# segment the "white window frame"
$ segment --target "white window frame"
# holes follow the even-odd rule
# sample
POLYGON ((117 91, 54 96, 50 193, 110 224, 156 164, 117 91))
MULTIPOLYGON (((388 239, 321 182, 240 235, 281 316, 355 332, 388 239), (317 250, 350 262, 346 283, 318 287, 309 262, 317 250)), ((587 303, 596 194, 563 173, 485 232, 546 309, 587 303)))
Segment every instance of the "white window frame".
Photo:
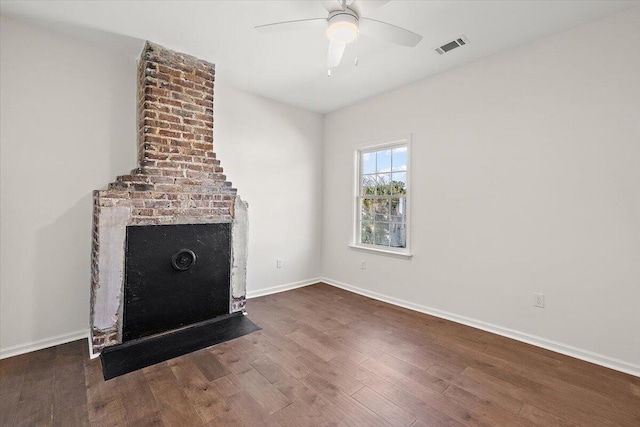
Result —
POLYGON ((364 144, 355 147, 354 154, 354 186, 352 229, 353 230, 352 241, 348 246, 353 249, 405 258, 412 258, 410 242, 411 202, 410 176, 411 172, 411 136, 401 138, 364 144), (407 150, 406 193, 406 206, 407 210, 405 223, 406 241, 405 248, 397 248, 372 244, 365 244, 361 243, 360 234, 361 230, 360 223, 360 201, 362 189, 362 154, 364 153, 400 147, 400 146, 406 146, 407 150))

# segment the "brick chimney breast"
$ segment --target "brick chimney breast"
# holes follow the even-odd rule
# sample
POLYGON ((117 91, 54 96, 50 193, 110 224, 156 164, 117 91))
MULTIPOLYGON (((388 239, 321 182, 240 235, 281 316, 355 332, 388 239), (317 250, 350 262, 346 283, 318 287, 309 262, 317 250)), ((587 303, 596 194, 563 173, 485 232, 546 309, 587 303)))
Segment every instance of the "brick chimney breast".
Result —
POLYGON ((122 291, 126 226, 133 225, 194 224, 229 222, 233 224, 233 237, 232 298, 230 312, 243 310, 246 284, 246 204, 241 201, 231 183, 227 181, 213 148, 214 64, 146 42, 138 66, 137 110, 138 122, 138 168, 125 175, 119 176, 106 189, 94 191, 94 218, 92 260, 91 323, 93 351, 98 352, 103 346, 121 343, 122 291))

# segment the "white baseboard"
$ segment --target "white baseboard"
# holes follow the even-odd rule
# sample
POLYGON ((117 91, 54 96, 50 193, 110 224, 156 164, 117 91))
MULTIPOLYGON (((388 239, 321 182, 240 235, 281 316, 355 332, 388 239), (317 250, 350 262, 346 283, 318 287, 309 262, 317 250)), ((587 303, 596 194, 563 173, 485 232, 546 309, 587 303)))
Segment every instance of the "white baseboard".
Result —
MULTIPOLYGON (((640 365, 632 363, 536 336, 441 310, 407 301, 368 290, 325 277, 320 277, 247 292, 248 299, 269 295, 311 285, 319 282, 323 282, 336 287, 381 301, 466 325, 520 341, 619 371, 640 377, 640 365)), ((66 343, 80 339, 89 339, 89 330, 85 329, 7 348, 0 350, 0 359, 6 358, 66 343)))
POLYGON ((621 360, 547 339, 463 316, 414 303, 386 295, 374 292, 328 278, 322 277, 320 281, 339 288, 375 299, 380 301, 438 317, 510 338, 556 352, 629 374, 640 377, 640 365, 621 360))
MULTIPOLYGON (((80 339, 89 339, 89 329, 58 335, 53 337, 19 345, 6 348, 0 350, 0 359, 2 359, 23 354, 57 345, 63 344, 80 339)), ((314 284, 319 282, 321 278, 314 278, 301 281, 280 285, 255 291, 247 292, 247 298, 253 298, 281 292, 298 288, 314 284)), ((98 357, 99 353, 94 354, 91 350, 91 344, 89 341, 90 357, 93 358, 98 357)))
POLYGON ((0 359, 7 358, 35 351, 81 339, 87 339, 89 335, 89 330, 86 329, 81 330, 59 335, 52 337, 27 343, 2 349, 0 351, 0 359))
POLYGON ((257 297, 264 296, 281 292, 311 285, 319 282, 322 280, 319 278, 313 278, 306 280, 290 283, 252 291, 247 291, 247 299, 255 298, 257 297))

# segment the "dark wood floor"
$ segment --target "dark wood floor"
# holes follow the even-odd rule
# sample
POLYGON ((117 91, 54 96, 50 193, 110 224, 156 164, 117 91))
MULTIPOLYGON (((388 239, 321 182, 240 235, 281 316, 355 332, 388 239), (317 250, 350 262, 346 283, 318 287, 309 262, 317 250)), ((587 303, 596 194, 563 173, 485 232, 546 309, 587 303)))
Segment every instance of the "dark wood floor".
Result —
POLYGON ((63 426, 146 426, 150 425, 187 426, 415 426, 475 425, 496 426, 640 426, 640 379, 465 326, 385 304, 323 284, 316 285, 248 301, 249 317, 264 329, 259 332, 104 382, 98 360, 88 360, 86 341, 79 341, 0 361, 0 426, 63 426))

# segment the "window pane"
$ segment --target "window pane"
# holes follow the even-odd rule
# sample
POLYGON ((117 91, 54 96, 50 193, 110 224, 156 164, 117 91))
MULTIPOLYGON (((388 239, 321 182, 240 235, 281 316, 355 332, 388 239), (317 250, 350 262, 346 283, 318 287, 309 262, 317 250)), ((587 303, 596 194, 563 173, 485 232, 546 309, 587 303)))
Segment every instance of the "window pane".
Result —
POLYGON ((407 147, 400 147, 392 150, 393 152, 392 156, 393 167, 393 171, 407 171, 407 147))
POLYGON ((391 150, 377 151, 377 172, 382 173, 391 172, 391 150))
POLYGON ((361 219, 364 221, 369 220, 373 220, 373 200, 371 199, 361 199, 361 219))
POLYGON ((376 152, 370 152, 368 153, 362 153, 362 174, 369 174, 376 173, 376 152))
POLYGON ((362 221, 361 226, 361 243, 368 244, 372 244, 374 243, 373 236, 373 228, 374 230, 373 222, 369 221, 362 221))
POLYGON ((389 238, 391 247, 404 248, 406 247, 406 227, 405 223, 401 222, 391 222, 389 229, 389 238))
POLYGON ((377 195, 387 195, 391 194, 391 174, 377 174, 377 195))
POLYGON ((389 199, 374 199, 373 202, 373 209, 375 216, 376 221, 389 221, 389 199))
POLYGON ((383 223, 376 222, 374 225, 374 242, 376 245, 389 246, 389 223, 383 223))
POLYGON ((406 222, 406 198, 392 198, 390 201, 390 215, 395 218, 397 218, 399 222, 406 222))
MULTIPOLYGON (((359 151, 359 191, 356 202, 356 240, 362 245, 401 249, 406 248, 408 223, 407 207, 408 193, 407 185, 408 177, 408 151, 407 146, 396 146, 386 148, 379 148, 375 151, 359 151)), ((372 147, 368 150, 376 150, 372 147)))
POLYGON ((364 196, 369 195, 376 195, 377 181, 376 175, 365 175, 362 179, 362 194, 360 194, 364 196))
POLYGON ((397 172, 392 174, 392 178, 391 187, 393 194, 406 194, 406 172, 397 172))

